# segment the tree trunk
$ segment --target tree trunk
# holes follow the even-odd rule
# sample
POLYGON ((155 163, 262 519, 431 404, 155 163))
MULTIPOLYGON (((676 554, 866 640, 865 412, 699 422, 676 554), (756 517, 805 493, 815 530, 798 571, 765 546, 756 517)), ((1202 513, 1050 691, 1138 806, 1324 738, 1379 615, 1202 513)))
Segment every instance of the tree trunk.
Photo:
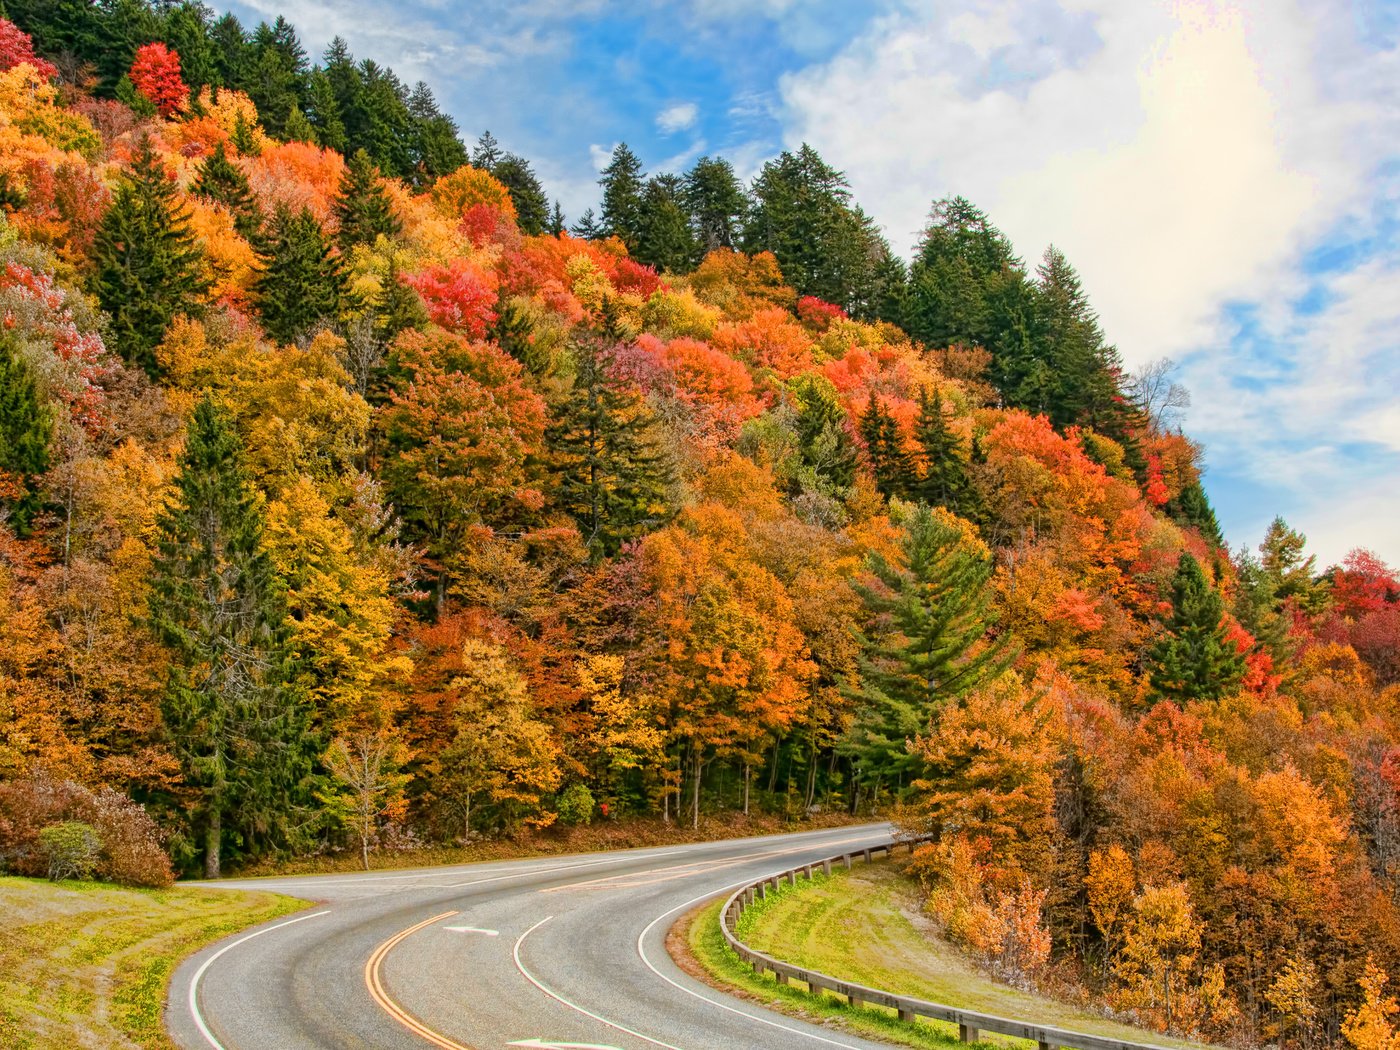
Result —
POLYGON ((694 780, 692 792, 693 800, 693 814, 692 825, 693 829, 698 829, 700 793, 700 778, 702 766, 701 752, 697 747, 695 751, 693 772, 694 780))
POLYGON ((368 857, 368 834, 362 831, 360 835, 362 846, 362 859, 364 870, 369 872, 370 868, 368 857))
POLYGON ((211 808, 206 834, 205 877, 211 879, 219 879, 221 867, 221 813, 220 808, 216 805, 211 808))
POLYGON ((750 792, 751 770, 750 764, 747 760, 744 764, 743 807, 743 813, 747 817, 750 811, 750 792))
POLYGON ((817 748, 814 744, 809 765, 804 810, 810 810, 814 802, 816 779, 816 769, 819 756, 817 748))

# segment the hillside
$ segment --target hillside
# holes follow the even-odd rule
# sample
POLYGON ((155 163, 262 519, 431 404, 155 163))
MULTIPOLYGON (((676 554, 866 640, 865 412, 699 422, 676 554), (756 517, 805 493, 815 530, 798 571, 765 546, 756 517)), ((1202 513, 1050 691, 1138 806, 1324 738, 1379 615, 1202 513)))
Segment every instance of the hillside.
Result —
POLYGON ((285 19, 249 31, 194 4, 11 2, 0 44, 0 862, 27 875, 47 870, 43 826, 68 820, 97 827, 110 866, 117 838, 139 825, 113 797, 144 805, 176 870, 192 875, 321 850, 395 850, 639 814, 690 822, 722 810, 878 812, 940 838, 919 855, 930 911, 948 937, 1013 981, 1079 988, 1160 1029, 1247 1044, 1365 1042, 1388 1025, 1382 975, 1400 970, 1400 577, 1366 550, 1323 569, 1282 519, 1257 553, 1227 547, 1202 484, 1203 452, 1176 424, 1180 395, 1162 369, 1127 375, 1069 261, 1052 247, 1033 265, 965 198, 936 200, 914 259, 898 259, 838 173, 808 146, 770 160, 748 186, 722 158, 651 178, 624 144, 602 174, 600 207, 569 226, 528 163, 485 134, 470 151, 431 95, 336 43, 313 65, 285 19))

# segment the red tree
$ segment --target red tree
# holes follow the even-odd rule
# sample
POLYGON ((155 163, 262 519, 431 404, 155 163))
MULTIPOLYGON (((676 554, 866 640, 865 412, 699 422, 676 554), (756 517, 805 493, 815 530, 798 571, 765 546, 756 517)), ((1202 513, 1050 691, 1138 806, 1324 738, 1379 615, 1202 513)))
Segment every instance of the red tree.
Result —
POLYGON ((8 70, 19 64, 27 64, 34 68, 42 79, 49 79, 56 75, 58 71, 54 65, 36 56, 33 49, 32 38, 9 20, 0 18, 0 70, 8 70))
POLYGON ((169 118, 181 111, 187 102, 189 91, 182 78, 179 54, 161 42, 154 42, 143 46, 137 50, 129 75, 138 92, 155 106, 162 116, 169 118))

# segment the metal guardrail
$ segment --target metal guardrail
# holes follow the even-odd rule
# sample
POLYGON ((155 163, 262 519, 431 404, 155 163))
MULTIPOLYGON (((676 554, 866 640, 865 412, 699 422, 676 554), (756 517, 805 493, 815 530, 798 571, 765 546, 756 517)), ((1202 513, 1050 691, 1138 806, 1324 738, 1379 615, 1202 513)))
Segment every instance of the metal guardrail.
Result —
POLYGON ((868 862, 881 851, 891 858, 897 845, 907 845, 911 853, 923 839, 909 839, 839 855, 771 875, 740 888, 727 899, 721 912, 721 927, 725 940, 733 951, 759 975, 771 970, 780 985, 795 980, 805 983, 812 994, 831 992, 844 997, 852 1006, 877 1005, 895 1010, 901 1020, 912 1022, 922 1017, 957 1024, 961 1042, 975 1042, 983 1031, 1036 1041, 1039 1049, 1068 1048, 1075 1050, 1169 1050, 1157 1044, 1139 1043, 1081 1033, 970 1011, 867 987, 788 963, 746 946, 735 933, 740 916, 748 906, 777 890, 785 879, 794 887, 800 874, 810 880, 816 868, 830 876, 833 865, 844 864, 848 871, 856 857, 868 862))

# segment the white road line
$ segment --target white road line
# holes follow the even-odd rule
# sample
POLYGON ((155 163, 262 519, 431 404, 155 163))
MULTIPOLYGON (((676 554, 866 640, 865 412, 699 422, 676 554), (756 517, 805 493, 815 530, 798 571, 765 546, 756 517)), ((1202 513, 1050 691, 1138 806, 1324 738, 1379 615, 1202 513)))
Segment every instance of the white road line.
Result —
POLYGON ((521 974, 540 991, 571 1009, 612 1028, 667 1050, 682 1050, 680 1048, 645 1035, 602 1016, 572 1002, 545 985, 526 969, 521 960, 520 954, 522 944, 529 935, 551 920, 554 916, 547 916, 522 934, 515 943, 513 954, 516 967, 521 974))
POLYGON ((456 932, 479 933, 489 937, 495 937, 499 936, 499 931, 491 929, 471 927, 469 926, 446 926, 442 929, 449 931, 456 932))
POLYGON ((226 1050, 209 1029, 201 1012, 198 1002, 198 987, 205 972, 217 959, 230 950, 258 936, 308 919, 330 914, 330 911, 320 911, 296 917, 281 923, 252 932, 225 946, 204 961, 199 967, 191 979, 188 996, 188 1003, 191 1013, 200 1032, 214 1050, 226 1050))
POLYGON ((746 879, 696 897, 655 918, 639 935, 637 941, 638 954, 644 964, 657 976, 675 988, 703 1001, 726 1011, 796 1035, 834 1046, 859 1050, 854 1044, 845 1043, 793 1027, 771 1019, 729 1005, 677 982, 657 968, 646 954, 644 940, 657 925, 672 916, 720 894, 758 880, 746 879))

